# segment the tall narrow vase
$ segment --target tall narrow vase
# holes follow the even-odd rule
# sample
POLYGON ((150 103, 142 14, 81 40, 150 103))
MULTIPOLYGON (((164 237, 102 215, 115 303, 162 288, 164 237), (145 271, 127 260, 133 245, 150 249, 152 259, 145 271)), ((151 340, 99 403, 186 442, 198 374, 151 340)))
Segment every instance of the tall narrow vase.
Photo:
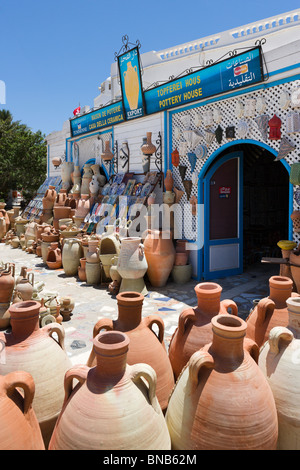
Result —
POLYGON ((147 275, 152 286, 157 287, 161 287, 166 285, 168 279, 174 264, 175 258, 175 249, 170 231, 161 231, 148 229, 148 233, 144 241, 145 253, 148 265, 147 275))

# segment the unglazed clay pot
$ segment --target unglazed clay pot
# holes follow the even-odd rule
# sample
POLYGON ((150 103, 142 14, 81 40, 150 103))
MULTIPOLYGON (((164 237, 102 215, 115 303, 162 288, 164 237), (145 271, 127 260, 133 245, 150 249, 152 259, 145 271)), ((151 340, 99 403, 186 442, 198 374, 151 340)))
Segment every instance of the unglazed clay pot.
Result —
POLYGON ((122 279, 120 288, 120 292, 132 290, 139 292, 145 295, 148 293, 144 282, 144 276, 147 270, 148 266, 144 251, 144 246, 141 242, 141 238, 137 237, 127 237, 122 239, 121 243, 121 247, 119 255, 117 269, 122 279))
POLYGON ((270 293, 268 297, 261 299, 257 305, 248 316, 247 320, 247 337, 251 338, 260 348, 268 339, 270 330, 276 326, 281 326, 286 327, 288 324, 288 312, 286 302, 288 298, 292 296, 299 297, 298 293, 292 293, 293 285, 293 281, 287 277, 279 276, 272 276, 269 280, 270 293))
POLYGON ((169 347, 169 356, 175 377, 177 379, 181 371, 193 354, 201 348, 212 341, 212 328, 211 319, 218 314, 228 314, 230 308, 233 315, 238 315, 238 311, 236 303, 231 300, 225 300, 221 301, 221 296, 222 288, 219 284, 211 282, 206 282, 195 285, 195 290, 197 297, 197 306, 193 308, 189 308, 181 312, 178 322, 178 326, 171 339, 169 347))
POLYGON ((32 297, 34 286, 34 274, 35 273, 31 272, 27 274, 21 279, 18 279, 18 281, 16 284, 15 288, 15 292, 19 294, 23 301, 30 300, 32 297))
POLYGON ((91 206, 90 200, 89 198, 89 194, 81 194, 81 197, 78 202, 77 208, 75 212, 75 216, 81 218, 85 218, 86 215, 90 212, 91 206))
POLYGON ((61 250, 58 246, 58 243, 51 243, 49 247, 48 248, 48 252, 47 256, 46 263, 49 269, 58 269, 62 267, 62 257, 61 250))
POLYGON ((62 406, 64 395, 63 382, 65 373, 72 365, 64 349, 64 329, 57 323, 52 323, 42 328, 39 327, 39 311, 41 307, 40 302, 31 300, 14 304, 9 307, 10 316, 11 332, 0 332, 0 339, 4 347, 5 361, 0 361, 0 374, 4 375, 14 371, 26 371, 32 375, 35 385, 35 393, 33 401, 33 407, 41 429, 46 449, 56 421, 62 406), (55 333, 55 337, 51 336, 55 333))
MULTIPOLYGON (((142 318, 142 308, 144 296, 139 293, 133 292, 125 292, 117 294, 118 312, 118 316, 117 320, 112 320, 107 318, 103 318, 98 321, 94 328, 94 338, 102 329, 126 332, 130 340, 129 349, 127 355, 127 364, 132 365, 141 362, 150 365, 155 371, 157 375, 157 381, 156 394, 161 407, 164 413, 166 410, 169 396, 174 385, 174 379, 171 365, 166 350, 164 342, 164 324, 161 318, 157 315, 152 315, 142 318), (153 330, 153 325, 157 326, 159 330, 158 337, 153 330)), ((95 351, 93 350, 87 363, 90 367, 95 365, 95 351)))
POLYGON ((57 191, 56 193, 55 186, 50 185, 44 196, 42 200, 43 208, 43 209, 48 210, 53 209, 54 204, 57 196, 57 191))
POLYGON ((278 434, 278 423, 275 402, 271 389, 257 363, 259 351, 257 346, 251 339, 245 339, 247 324, 239 317, 227 314, 214 316, 211 321, 213 334, 212 342, 193 354, 178 380, 170 398, 166 416, 166 420, 170 434, 173 450, 276 450, 278 434))
POLYGON ((173 179, 172 172, 169 168, 166 173, 166 177, 164 179, 164 184, 166 191, 172 191, 174 182, 173 179))
POLYGON ((100 262, 99 255, 99 240, 97 239, 90 239, 88 242, 88 250, 86 254, 86 259, 88 263, 98 263, 100 262))
POLYGON ((145 254, 148 265, 147 275, 152 286, 157 287, 161 287, 166 285, 168 279, 174 264, 175 258, 175 248, 169 231, 161 231, 148 229, 148 233, 144 241, 145 254))
POLYGON ((86 280, 87 284, 94 285, 99 284, 101 280, 101 266, 99 262, 97 263, 90 263, 86 262, 85 266, 86 280))
POLYGON ((69 276, 76 276, 78 272, 78 268, 80 265, 80 258, 82 258, 83 253, 81 245, 80 240, 75 238, 65 238, 62 251, 62 265, 66 275, 69 276))
POLYGON ((91 368, 87 366, 75 366, 68 371, 65 377, 65 401, 50 442, 49 450, 170 450, 170 439, 166 424, 156 396, 156 376, 154 370, 146 364, 127 365, 127 355, 129 343, 129 338, 123 333, 116 331, 102 332, 94 338, 93 345, 97 359, 96 366, 91 368), (73 379, 80 381, 73 389, 73 379))
POLYGON ((274 395, 278 416, 279 433, 278 440, 278 450, 300 450, 300 411, 299 407, 300 391, 299 387, 300 379, 300 298, 292 297, 286 300, 288 310, 289 320, 287 327, 275 327, 271 329, 268 339, 261 348, 258 363, 268 381, 274 395))
POLYGON ((14 288, 15 284, 15 280, 14 278, 15 272, 15 268, 13 264, 11 265, 7 265, 6 269, 0 271, 0 303, 5 303, 10 302, 14 288))
POLYGON ((1 423, 0 432, 0 450, 45 450, 45 448, 40 429, 35 413, 32 406, 35 390, 35 385, 32 377, 29 373, 22 371, 17 371, 4 375, 0 375, 0 419, 1 423), (23 396, 19 389, 21 388, 23 391, 23 396))
POLYGON ((86 275, 86 258, 81 258, 80 261, 80 266, 78 268, 78 276, 81 281, 85 281, 87 280, 86 275))

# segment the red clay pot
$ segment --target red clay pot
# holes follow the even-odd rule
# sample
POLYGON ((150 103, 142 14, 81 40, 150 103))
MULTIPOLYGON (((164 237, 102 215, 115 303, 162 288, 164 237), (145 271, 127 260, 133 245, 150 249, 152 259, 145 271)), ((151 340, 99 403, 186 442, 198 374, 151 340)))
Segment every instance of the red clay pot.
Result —
MULTIPOLYGON (((171 365, 166 350, 164 342, 164 324, 161 318, 157 315, 150 315, 142 319, 142 308, 144 297, 143 295, 135 292, 124 292, 117 295, 118 309, 118 316, 117 320, 113 320, 105 318, 99 320, 94 327, 94 337, 103 329, 125 332, 130 340, 130 344, 127 356, 127 363, 131 365, 142 362, 152 366, 157 375, 157 384, 156 393, 163 412, 166 410, 169 396, 174 385, 174 379, 171 365), (159 333, 158 337, 153 330, 153 325, 158 325, 159 333)), ((95 365, 95 354, 93 350, 87 363, 90 367, 95 365)))
POLYGON ((169 356, 175 377, 177 379, 181 371, 193 354, 205 345, 211 342, 212 338, 212 330, 211 319, 218 314, 227 314, 230 308, 233 315, 237 315, 238 311, 236 303, 230 300, 220 300, 222 289, 220 285, 210 282, 205 282, 196 285, 195 290, 198 301, 197 307, 185 309, 179 316, 178 326, 171 339, 169 347, 169 356))
POLYGON ((14 274, 15 276, 14 268, 15 270, 14 265, 9 265, 11 266, 7 266, 5 270, 0 271, 0 303, 6 303, 11 301, 12 294, 14 289, 15 283, 14 274))
POLYGON ((245 338, 247 323, 235 315, 217 315, 211 319, 213 333, 212 342, 193 354, 187 366, 182 372, 171 395, 166 415, 166 419, 172 442, 172 450, 276 450, 278 435, 278 422, 275 401, 270 387, 258 365, 259 349, 253 341, 245 338))
POLYGON ((161 287, 166 285, 168 279, 174 264, 175 258, 175 248, 171 236, 171 232, 148 229, 148 233, 144 241, 144 247, 145 255, 148 265, 147 275, 152 286, 157 287, 161 287))
POLYGON ((247 332, 246 336, 256 342, 259 347, 260 347, 268 340, 271 329, 278 326, 287 327, 289 322, 289 316, 286 301, 291 296, 299 297, 298 293, 292 293, 293 286, 293 282, 290 278, 282 276, 272 276, 269 280, 270 293, 268 297, 261 299, 252 311, 246 320, 247 322, 247 332))
POLYGON ((152 450, 170 450, 170 438, 164 417, 156 397, 156 376, 154 370, 146 364, 137 364, 130 367, 127 363, 127 353, 130 340, 126 334, 116 331, 102 332, 94 338, 93 343, 96 359, 96 366, 91 368, 81 365, 72 368, 65 374, 65 399, 63 407, 49 444, 49 450, 152 450), (80 382, 73 388, 74 379, 80 382))
POLYGON ((4 375, 0 375, 0 419, 1 423, 0 432, 0 450, 45 450, 45 448, 40 429, 35 413, 32 406, 35 390, 35 385, 32 377, 29 373, 22 371, 17 371, 4 375), (18 390, 23 388, 23 394, 18 390))

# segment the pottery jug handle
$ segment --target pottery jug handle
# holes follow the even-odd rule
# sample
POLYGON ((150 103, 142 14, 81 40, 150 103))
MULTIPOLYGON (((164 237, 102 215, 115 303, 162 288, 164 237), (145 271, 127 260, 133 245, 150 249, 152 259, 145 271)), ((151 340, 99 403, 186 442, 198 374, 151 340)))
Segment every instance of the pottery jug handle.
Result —
POLYGON ((81 384, 83 384, 86 380, 87 376, 90 369, 88 366, 84 365, 77 365, 73 367, 72 367, 65 373, 64 384, 65 395, 64 399, 64 403, 67 401, 72 392, 73 388, 73 379, 79 380, 77 381, 81 384))
POLYGON ((41 329, 47 332, 50 337, 52 337, 55 342, 57 340, 51 335, 54 333, 56 333, 58 337, 58 341, 57 341, 60 347, 65 351, 64 341, 65 337, 65 331, 63 327, 63 326, 58 323, 51 323, 47 325, 46 325, 43 327, 41 329))
POLYGON ((33 287, 34 285, 34 274, 35 273, 32 272, 28 273, 27 278, 33 287), (30 279, 31 277, 31 281, 30 279))
POLYGON ((276 327, 272 328, 269 334, 269 339, 268 339, 270 350, 271 353, 278 354, 280 351, 283 342, 288 343, 288 344, 292 342, 294 338, 292 331, 284 327, 276 327))
MULTIPOLYGON (((130 366, 131 372, 131 378, 134 383, 142 381, 141 378, 145 379, 148 384, 148 397, 151 404, 157 412, 159 408, 158 400, 155 400, 156 396, 157 375, 153 368, 149 365, 144 363, 138 363, 130 366)), ((146 385, 144 381, 141 382, 146 385)))
POLYGON ((244 350, 246 350, 254 360, 258 365, 258 363, 259 354, 260 350, 259 347, 255 341, 249 338, 245 337, 244 340, 244 350))
POLYGON ((189 369, 189 378, 191 385, 191 392, 194 392, 198 385, 199 381, 199 373, 202 368, 209 369, 213 369, 215 364, 212 356, 208 352, 202 351, 196 351, 191 357, 187 365, 189 369))
POLYGON ((165 328, 163 320, 157 315, 149 315, 149 316, 145 318, 145 322, 148 328, 150 328, 156 336, 156 334, 152 329, 152 325, 156 323, 159 329, 158 334, 158 338, 161 344, 162 342, 163 344, 164 336, 164 330, 165 328))
POLYGON ((258 324, 263 324, 268 314, 272 315, 275 308, 275 302, 268 298, 264 298, 266 299, 261 299, 257 305, 257 320, 258 324))
POLYGON ((107 331, 113 329, 113 321, 109 319, 105 318, 101 318, 103 319, 99 319, 94 326, 93 331, 93 338, 95 338, 101 331, 103 329, 107 331))
POLYGON ((233 301, 229 299, 224 299, 226 300, 221 301, 221 305, 224 307, 227 312, 228 313, 229 313, 228 310, 231 309, 231 314, 237 316, 238 314, 238 309, 237 304, 233 301))
POLYGON ((139 245, 139 252, 140 256, 142 256, 143 258, 144 254, 144 246, 141 242, 139 245))
POLYGON ((178 333, 181 335, 183 335, 185 331, 186 324, 188 320, 195 321, 196 319, 195 314, 193 309, 189 309, 185 310, 180 314, 178 324, 178 333))
POLYGON ((13 263, 9 263, 9 268, 10 266, 12 276, 14 277, 15 275, 15 264, 13 263))
POLYGON ((35 385, 34 380, 31 374, 27 372, 23 371, 13 371, 15 372, 8 373, 5 377, 5 384, 6 392, 8 396, 12 395, 16 388, 22 388, 24 392, 24 405, 23 412, 25 416, 26 416, 31 407, 33 400, 35 392, 35 385))

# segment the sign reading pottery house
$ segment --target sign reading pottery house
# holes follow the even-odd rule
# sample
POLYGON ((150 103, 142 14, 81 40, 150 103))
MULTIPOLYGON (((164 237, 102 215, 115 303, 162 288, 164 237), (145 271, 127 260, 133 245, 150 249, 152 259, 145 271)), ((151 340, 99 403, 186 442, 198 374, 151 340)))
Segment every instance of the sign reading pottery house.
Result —
POLYGON ((145 113, 144 108, 144 100, 140 68, 140 63, 138 47, 136 47, 123 54, 118 56, 118 63, 124 110, 126 119, 129 120, 144 116, 145 113))
POLYGON ((195 72, 173 80, 163 85, 145 91, 145 98, 147 115, 206 98, 233 90, 254 84, 263 80, 263 70, 261 52, 261 48, 257 47, 243 53, 235 55, 232 58, 221 61, 195 72))

